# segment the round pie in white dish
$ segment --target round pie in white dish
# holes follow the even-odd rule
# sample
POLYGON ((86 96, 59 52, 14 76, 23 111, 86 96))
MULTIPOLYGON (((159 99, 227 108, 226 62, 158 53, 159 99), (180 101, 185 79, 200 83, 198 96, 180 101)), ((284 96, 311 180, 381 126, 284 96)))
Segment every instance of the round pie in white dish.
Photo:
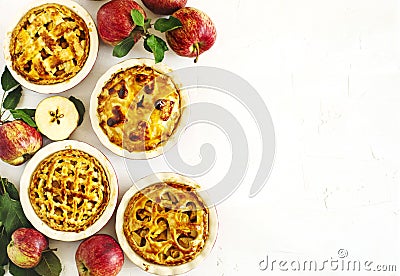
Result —
POLYGON ((171 74, 171 69, 161 63, 156 64, 150 59, 129 59, 111 67, 98 81, 90 99, 90 117, 92 126, 96 134, 103 145, 116 154, 131 159, 149 159, 160 155, 175 143, 187 120, 188 110, 188 97, 185 91, 180 90, 171 74))
POLYGON ((25 214, 34 227, 51 239, 66 241, 74 241, 84 239, 98 232, 110 219, 116 207, 118 195, 118 186, 116 174, 109 160, 97 149, 83 142, 71 140, 66 140, 52 143, 38 151, 31 159, 26 166, 21 177, 20 184, 21 203, 25 214))
POLYGON ((210 253, 216 240, 218 229, 218 219, 216 210, 205 196, 200 197, 197 191, 200 189, 199 185, 191 179, 175 173, 155 173, 139 180, 125 193, 117 210, 116 221, 116 232, 118 240, 123 250, 129 259, 143 270, 159 275, 173 275, 185 273, 199 265, 210 253))
POLYGON ((29 3, 11 23, 4 40, 4 55, 6 64, 14 78, 22 85, 30 90, 45 94, 62 92, 75 86, 85 78, 95 63, 99 45, 97 31, 94 21, 85 9, 72 0, 58 0, 50 1, 40 0, 29 3))

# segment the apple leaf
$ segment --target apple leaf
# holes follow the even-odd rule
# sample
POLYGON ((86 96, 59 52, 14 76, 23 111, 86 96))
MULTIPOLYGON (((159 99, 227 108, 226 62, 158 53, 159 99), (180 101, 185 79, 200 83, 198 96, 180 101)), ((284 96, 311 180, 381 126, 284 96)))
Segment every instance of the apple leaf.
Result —
POLYGON ((178 18, 171 16, 168 18, 161 18, 157 19, 154 25, 155 30, 159 31, 162 33, 176 29, 182 27, 182 23, 181 22, 178 18))
POLYGON ((6 233, 5 228, 6 227, 2 226, 0 228, 0 266, 6 265, 8 263, 8 259, 6 251, 9 240, 10 240, 6 233))
POLYGON ((62 269, 60 260, 59 259, 55 253, 51 251, 48 251, 43 253, 42 258, 40 262, 34 269, 39 275, 48 276, 56 276, 60 275, 62 269))
POLYGON ((40 276, 32 269, 27 269, 21 268, 17 266, 11 262, 9 262, 9 270, 10 274, 14 275, 15 276, 40 276))
POLYGON ((151 50, 154 56, 155 60, 156 63, 160 62, 163 60, 164 56, 164 52, 168 50, 168 48, 164 40, 163 40, 159 37, 156 36, 152 34, 145 39, 145 43, 151 50))
POLYGON ((148 46, 147 42, 147 38, 145 38, 145 40, 143 44, 145 50, 151 53, 153 53, 152 49, 148 46))
POLYGON ((114 47, 113 52, 113 56, 121 58, 122 57, 126 56, 133 47, 135 43, 134 38, 131 36, 129 36, 114 47))
POLYGON ((28 109, 24 108, 26 109, 17 109, 22 111, 31 117, 35 117, 35 115, 36 109, 28 109))
POLYGON ((69 99, 72 103, 73 102, 79 114, 79 118, 78 125, 79 127, 82 123, 84 118, 85 111, 85 107, 81 100, 78 99, 73 96, 70 96, 69 99))
POLYGON ((12 234, 15 230, 22 227, 26 227, 30 228, 32 227, 30 223, 25 216, 20 202, 11 198, 8 193, 6 193, 0 196, 0 221, 4 226, 6 233, 12 234))
POLYGON ((1 81, 2 89, 5 91, 7 91, 13 88, 19 84, 13 77, 7 67, 6 66, 1 77, 1 81))
POLYGON ((7 192, 9 194, 10 198, 15 200, 19 200, 19 196, 18 191, 15 186, 11 183, 9 182, 7 178, 2 178, 0 179, 0 183, 4 188, 6 193, 7 192))
POLYGON ((36 123, 35 122, 32 118, 29 113, 31 112, 26 113, 24 109, 14 109, 10 110, 11 114, 12 114, 14 119, 21 119, 26 123, 32 127, 37 127, 36 123))
POLYGON ((5 275, 5 271, 3 267, 0 266, 0 276, 1 276, 5 275))
POLYGON ((132 9, 131 12, 131 16, 134 23, 138 26, 144 27, 145 19, 143 15, 140 11, 136 9, 132 9))
POLYGON ((3 105, 4 108, 7 109, 15 109, 19 102, 22 95, 22 88, 19 84, 15 89, 8 93, 4 100, 3 105))

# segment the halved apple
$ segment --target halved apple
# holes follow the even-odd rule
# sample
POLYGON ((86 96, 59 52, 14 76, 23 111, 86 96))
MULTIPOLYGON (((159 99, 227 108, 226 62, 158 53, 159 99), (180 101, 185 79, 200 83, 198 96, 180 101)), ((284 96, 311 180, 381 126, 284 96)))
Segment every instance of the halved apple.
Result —
POLYGON ((67 139, 76 128, 77 128, 79 119, 79 114, 74 104, 67 98, 60 96, 53 96, 45 99, 40 102, 36 108, 35 119, 37 125, 39 130, 42 134, 46 136, 50 139, 55 141, 67 139))

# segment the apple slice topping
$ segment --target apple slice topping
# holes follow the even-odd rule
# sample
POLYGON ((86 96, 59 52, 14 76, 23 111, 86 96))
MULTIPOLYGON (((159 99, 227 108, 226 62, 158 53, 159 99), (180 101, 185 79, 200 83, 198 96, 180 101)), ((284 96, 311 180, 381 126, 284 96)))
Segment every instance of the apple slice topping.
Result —
POLYGON ((160 110, 161 112, 160 117, 163 121, 167 121, 170 118, 172 110, 174 106, 175 103, 176 102, 165 99, 158 99, 155 103, 155 109, 160 110))

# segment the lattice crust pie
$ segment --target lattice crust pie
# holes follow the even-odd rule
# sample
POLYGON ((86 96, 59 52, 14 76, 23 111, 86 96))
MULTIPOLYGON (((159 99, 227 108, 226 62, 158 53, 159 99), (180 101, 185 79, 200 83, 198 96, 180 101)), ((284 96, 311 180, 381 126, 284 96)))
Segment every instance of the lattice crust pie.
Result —
POLYGON ((32 9, 25 14, 14 29, 12 33, 10 44, 10 52, 13 69, 31 83, 40 84, 53 84, 63 82, 75 76, 81 69, 86 62, 89 51, 89 31, 87 26, 82 18, 65 6, 57 4, 45 4, 32 9))
POLYGON ((124 234, 129 244, 133 250, 147 261, 152 263, 171 266, 186 263, 194 259, 202 250, 208 237, 209 225, 208 221, 209 217, 208 210, 202 200, 197 194, 194 188, 188 185, 173 183, 158 183, 147 187, 135 194, 130 200, 125 211, 123 226, 124 234))
POLYGON ((86 229, 97 221, 102 214, 109 202, 110 192, 109 182, 105 170, 96 158, 80 150, 74 149, 66 149, 54 153, 46 158, 38 165, 31 178, 29 189, 29 196, 30 202, 37 216, 50 227, 55 230, 69 232, 79 232, 86 229))
POLYGON ((99 123, 101 128, 108 138, 110 142, 130 152, 147 151, 155 149, 168 139, 172 134, 179 120, 181 113, 180 107, 181 103, 180 94, 174 83, 170 77, 157 71, 153 67, 142 65, 137 65, 115 74, 114 74, 104 86, 98 97, 97 115, 99 119, 99 123))

